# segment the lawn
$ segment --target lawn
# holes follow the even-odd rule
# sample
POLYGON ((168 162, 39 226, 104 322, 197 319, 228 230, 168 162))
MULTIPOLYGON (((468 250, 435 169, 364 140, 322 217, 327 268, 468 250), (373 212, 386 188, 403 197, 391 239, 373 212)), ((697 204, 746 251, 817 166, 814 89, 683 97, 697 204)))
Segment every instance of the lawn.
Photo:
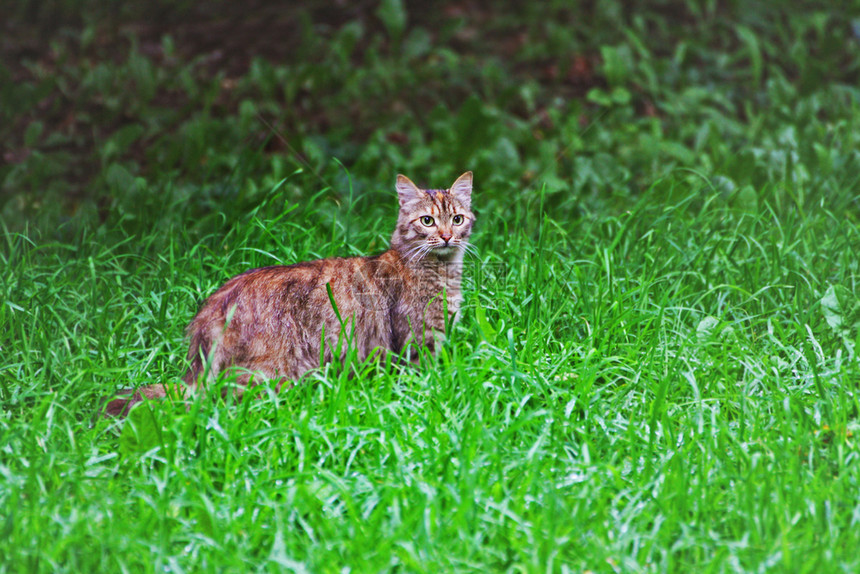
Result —
POLYGON ((76 0, 41 3, 19 0, 2 26, 0 77, 0 497, 0 572, 855 572, 860 570, 860 74, 860 10, 851 3, 628 2, 547 2, 524 6, 448 1, 433 6, 395 0, 330 9, 324 3, 154 3, 147 7, 76 0), (368 364, 329 366, 280 395, 261 385, 254 400, 224 401, 216 388, 187 407, 166 401, 140 405, 126 422, 97 417, 101 402, 122 387, 176 382, 186 369, 184 329, 202 301, 229 277, 253 267, 383 251, 396 219, 395 175, 402 172, 420 184, 445 186, 466 169, 475 171, 476 255, 468 257, 463 318, 438 354, 407 370, 368 364))

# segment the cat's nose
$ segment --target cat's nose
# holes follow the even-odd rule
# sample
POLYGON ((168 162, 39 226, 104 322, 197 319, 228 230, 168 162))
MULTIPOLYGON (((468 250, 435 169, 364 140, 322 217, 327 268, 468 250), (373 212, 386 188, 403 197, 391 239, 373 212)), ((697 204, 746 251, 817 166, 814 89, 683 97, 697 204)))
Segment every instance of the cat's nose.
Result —
POLYGON ((449 232, 440 232, 440 238, 445 241, 446 245, 448 243, 452 236, 453 235, 449 232))

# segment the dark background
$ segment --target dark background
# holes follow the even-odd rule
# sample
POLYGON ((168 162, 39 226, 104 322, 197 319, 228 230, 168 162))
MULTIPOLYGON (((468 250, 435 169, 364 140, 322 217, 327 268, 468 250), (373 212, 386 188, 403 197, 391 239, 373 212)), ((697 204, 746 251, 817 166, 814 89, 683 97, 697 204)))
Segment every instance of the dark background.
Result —
MULTIPOLYGON (((446 181, 468 168, 476 171, 485 187, 526 189, 545 184, 562 212, 584 201, 624 202, 654 181, 685 168, 697 170, 730 193, 785 178, 798 162, 806 164, 804 177, 814 180, 819 155, 813 143, 847 150, 827 162, 853 162, 838 130, 820 134, 810 120, 832 120, 836 128, 858 97, 857 3, 648 1, 552 2, 409 1, 357 2, 167 2, 135 3, 70 0, 46 2, 22 1, 6 4, 0 43, 0 148, 0 216, 8 229, 73 230, 148 217, 204 223, 208 214, 248 211, 271 184, 300 168, 304 173, 289 180, 296 198, 329 187, 336 196, 350 185, 361 196, 389 183, 400 170, 422 183, 446 181), (796 155, 780 156, 790 146, 796 155)), ((853 185, 857 179, 844 178, 833 185, 853 185)))

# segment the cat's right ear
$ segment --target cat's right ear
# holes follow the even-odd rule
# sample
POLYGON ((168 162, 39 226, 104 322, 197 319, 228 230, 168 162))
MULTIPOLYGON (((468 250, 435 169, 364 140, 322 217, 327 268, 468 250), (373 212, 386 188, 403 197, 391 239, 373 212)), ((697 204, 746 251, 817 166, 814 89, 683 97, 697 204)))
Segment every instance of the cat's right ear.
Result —
POLYGON ((421 197, 421 190, 407 177, 401 174, 398 174, 396 182, 396 189, 398 193, 399 201, 399 205, 402 207, 411 202, 419 200, 421 197))
POLYGON ((468 208, 470 209, 472 188, 473 175, 471 171, 468 171, 459 176, 450 189, 450 193, 468 208))

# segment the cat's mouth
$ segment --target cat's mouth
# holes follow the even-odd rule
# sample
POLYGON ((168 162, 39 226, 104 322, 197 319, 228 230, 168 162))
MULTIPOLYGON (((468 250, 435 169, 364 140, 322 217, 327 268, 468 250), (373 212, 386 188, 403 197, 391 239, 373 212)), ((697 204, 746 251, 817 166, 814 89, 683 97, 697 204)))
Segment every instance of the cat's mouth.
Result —
POLYGON ((450 244, 448 245, 441 245, 433 248, 432 251, 434 254, 444 256, 451 255, 459 251, 459 247, 450 244))

